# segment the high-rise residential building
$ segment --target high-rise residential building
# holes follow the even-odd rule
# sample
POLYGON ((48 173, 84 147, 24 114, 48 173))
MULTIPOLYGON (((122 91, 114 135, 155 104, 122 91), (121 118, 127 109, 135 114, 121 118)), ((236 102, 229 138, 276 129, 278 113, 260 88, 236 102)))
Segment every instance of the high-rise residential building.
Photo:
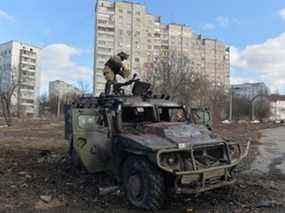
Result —
POLYGON ((202 45, 205 52, 203 58, 202 58, 204 66, 204 72, 206 76, 208 76, 209 81, 215 86, 225 86, 228 90, 230 86, 230 48, 225 46, 225 44, 215 39, 203 39, 203 45, 202 45))
POLYGON ((55 80, 57 81, 51 81, 49 84, 49 97, 50 101, 52 98, 59 98, 61 99, 67 97, 71 97, 75 95, 80 95, 82 92, 76 87, 66 82, 59 80, 55 80))
POLYGON ((149 14, 146 10, 145 5, 141 4, 123 1, 97 0, 96 9, 96 30, 94 74, 94 89, 96 96, 104 91, 104 87, 105 81, 102 72, 105 62, 113 55, 123 50, 131 56, 128 62, 132 72, 138 73, 142 79, 149 73, 153 72, 155 62, 162 57, 168 57, 173 51, 182 56, 186 56, 190 60, 195 71, 203 73, 211 81, 213 85, 229 87, 229 74, 230 68, 229 49, 223 43, 213 39, 205 39, 200 35, 193 33, 191 28, 187 26, 178 24, 163 24, 160 17, 149 14))
POLYGON ((41 49, 32 45, 25 44, 21 42, 11 41, 6 43, 0 44, 0 81, 1 89, 3 90, 7 89, 7 86, 14 82, 17 86, 15 93, 12 100, 13 111, 21 115, 37 116, 39 109, 40 76, 39 61, 41 49))

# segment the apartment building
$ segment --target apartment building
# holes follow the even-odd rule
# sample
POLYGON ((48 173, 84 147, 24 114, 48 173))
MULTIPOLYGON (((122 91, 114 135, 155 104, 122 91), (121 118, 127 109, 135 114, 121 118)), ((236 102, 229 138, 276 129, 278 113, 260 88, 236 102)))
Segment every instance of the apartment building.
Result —
POLYGON ((232 85, 232 91, 234 96, 247 98, 247 99, 251 100, 252 99, 256 96, 261 94, 264 95, 269 95, 270 91, 268 87, 263 82, 260 82, 256 83, 248 83, 232 85))
POLYGON ((49 100, 51 100, 53 98, 59 98, 61 99, 65 97, 71 97, 75 95, 80 95, 81 93, 81 91, 76 87, 66 82, 59 80, 55 80, 57 81, 51 81, 49 84, 49 100))
POLYGON ((229 60, 229 49, 223 43, 213 39, 208 39, 204 38, 200 35, 193 33, 191 28, 187 26, 179 24, 163 24, 160 17, 147 13, 145 5, 141 4, 123 1, 97 0, 96 9, 96 23, 94 77, 94 91, 97 96, 104 91, 104 87, 105 81, 102 72, 105 62, 113 55, 123 50, 131 56, 128 62, 132 72, 139 74, 141 78, 145 78, 149 73, 153 72, 155 63, 163 57, 167 57, 174 52, 179 56, 186 56, 192 64, 193 69, 197 72, 201 72, 215 85, 225 87, 229 87, 229 73, 230 69, 229 60))
POLYGON ((212 82, 213 86, 218 87, 225 86, 227 90, 228 89, 230 88, 230 48, 228 47, 223 43, 215 39, 209 39, 207 38, 202 40, 202 45, 204 52, 204 54, 202 58, 203 63, 203 71, 208 78, 210 82, 212 82))
POLYGON ((40 76, 39 61, 41 49, 32 45, 21 43, 23 42, 11 41, 6 43, 0 44, 0 81, 1 89, 4 90, 10 85, 12 81, 18 85, 12 100, 13 107, 13 111, 21 115, 37 116, 39 109, 40 76))

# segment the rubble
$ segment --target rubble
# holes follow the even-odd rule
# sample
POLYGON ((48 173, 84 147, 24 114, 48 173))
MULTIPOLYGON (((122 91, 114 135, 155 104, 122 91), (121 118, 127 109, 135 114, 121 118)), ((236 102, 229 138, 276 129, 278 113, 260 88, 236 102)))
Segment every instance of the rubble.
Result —
POLYGON ((48 195, 41 195, 40 198, 41 200, 47 203, 51 202, 52 198, 52 196, 48 195))
MULTIPOLYGON (((123 192, 114 191, 104 196, 98 196, 95 190, 99 187, 106 188, 113 186, 112 180, 106 176, 99 178, 92 175, 81 172, 75 169, 64 159, 66 151, 65 143, 63 139, 63 127, 50 127, 48 121, 37 121, 35 122, 18 124, 9 129, 9 138, 0 137, 0 155, 2 160, 0 162, 0 201, 0 212, 31 212, 44 210, 48 213, 55 212, 55 209, 65 212, 78 212, 83 211, 109 213, 113 212, 120 213, 130 212, 131 213, 140 213, 141 211, 130 207, 124 198, 123 192), (29 136, 29 139, 22 140, 22 131, 25 131, 25 135, 29 136), (43 201, 39 196, 52 196, 45 200, 49 202, 43 201), (43 150, 48 150, 47 154, 41 155, 43 150), (50 157, 57 160, 47 161, 50 157), (40 162, 37 161, 42 158, 45 159, 40 162), (10 139, 14 136, 14 140, 10 139)), ((284 199, 285 201, 285 177, 271 174, 264 176, 253 176, 250 171, 243 173, 239 173, 238 183, 229 188, 224 188, 213 191, 202 193, 197 196, 179 196, 172 198, 174 202, 158 213, 171 213, 175 212, 179 213, 192 212, 198 213, 211 212, 218 213, 233 212, 240 213, 249 212, 263 212, 268 213, 285 212, 284 199)), ((256 154, 256 149, 259 145, 260 134, 256 126, 251 124, 241 126, 236 124, 216 126, 217 131, 228 137, 246 142, 250 137, 254 143, 247 161, 241 166, 245 168, 252 162, 256 154)))

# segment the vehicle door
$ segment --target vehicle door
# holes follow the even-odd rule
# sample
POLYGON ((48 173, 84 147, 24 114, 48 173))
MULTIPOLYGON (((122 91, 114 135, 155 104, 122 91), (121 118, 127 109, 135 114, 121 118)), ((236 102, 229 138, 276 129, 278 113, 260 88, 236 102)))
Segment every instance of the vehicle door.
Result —
POLYGON ((98 172, 105 171, 110 161, 111 153, 111 141, 109 132, 108 123, 105 112, 98 109, 75 109, 73 112, 73 121, 74 143, 74 147, 81 161, 85 167, 89 172, 98 172))

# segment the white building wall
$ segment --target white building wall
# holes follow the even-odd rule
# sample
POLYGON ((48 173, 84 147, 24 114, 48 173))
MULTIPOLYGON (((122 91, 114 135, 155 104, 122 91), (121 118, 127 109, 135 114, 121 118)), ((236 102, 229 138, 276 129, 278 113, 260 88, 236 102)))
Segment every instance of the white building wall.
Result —
POLYGON ((60 80, 56 80, 49 83, 49 99, 57 97, 62 98, 66 96, 79 95, 81 94, 81 91, 76 87, 66 82, 60 80))
POLYGON ((5 66, 9 65, 9 69, 6 68, 5 70, 10 70, 8 76, 10 76, 10 79, 6 79, 5 81, 11 80, 12 70, 13 72, 14 79, 19 85, 14 96, 12 102, 15 107, 17 112, 37 116, 39 111, 39 103, 40 81, 40 73, 39 66, 40 62, 39 60, 40 48, 30 45, 15 41, 11 41, 0 45, 0 53, 1 55, 6 52, 10 53, 4 56, 5 60, 0 63, 5 66))
POLYGON ((285 101, 278 101, 274 102, 271 102, 271 120, 278 120, 276 121, 284 120, 285 122, 285 101))

